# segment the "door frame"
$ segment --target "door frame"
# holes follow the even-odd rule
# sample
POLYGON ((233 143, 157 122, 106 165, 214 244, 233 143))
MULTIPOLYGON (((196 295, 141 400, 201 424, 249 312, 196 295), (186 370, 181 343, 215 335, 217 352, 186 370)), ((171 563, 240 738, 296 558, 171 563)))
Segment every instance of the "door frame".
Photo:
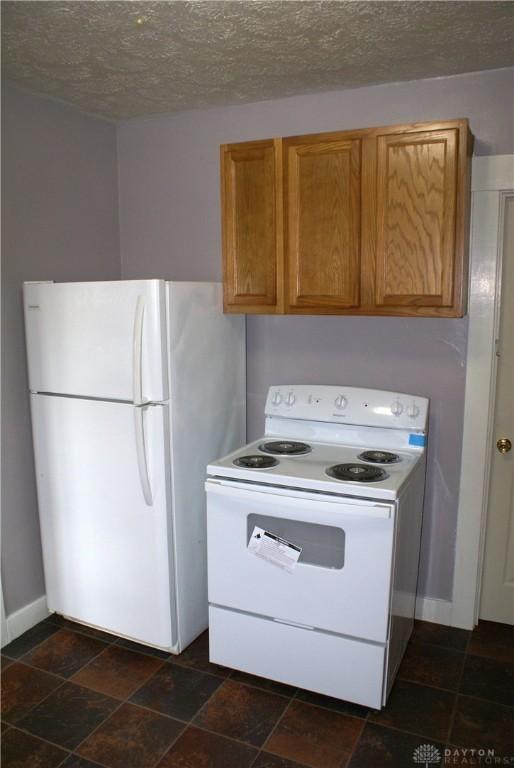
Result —
POLYGON ((452 604, 450 626, 472 629, 478 621, 478 616, 488 499, 491 451, 490 446, 493 424, 497 361, 496 350, 498 337, 505 198, 514 193, 514 154, 474 158, 472 169, 472 210, 471 225, 469 319, 463 435, 452 604))

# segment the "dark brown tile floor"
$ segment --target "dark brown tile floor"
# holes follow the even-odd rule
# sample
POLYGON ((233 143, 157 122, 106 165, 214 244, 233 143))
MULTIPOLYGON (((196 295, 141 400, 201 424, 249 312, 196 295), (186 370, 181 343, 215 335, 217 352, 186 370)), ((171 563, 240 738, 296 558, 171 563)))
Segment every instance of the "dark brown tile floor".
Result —
POLYGON ((2 650, 2 768, 231 768, 413 768, 413 751, 422 744, 454 750, 451 758, 436 765, 467 765, 458 749, 495 749, 495 757, 514 759, 514 627, 482 621, 473 633, 418 621, 387 705, 380 712, 220 667, 209 662, 207 632, 177 657, 51 616, 2 650))

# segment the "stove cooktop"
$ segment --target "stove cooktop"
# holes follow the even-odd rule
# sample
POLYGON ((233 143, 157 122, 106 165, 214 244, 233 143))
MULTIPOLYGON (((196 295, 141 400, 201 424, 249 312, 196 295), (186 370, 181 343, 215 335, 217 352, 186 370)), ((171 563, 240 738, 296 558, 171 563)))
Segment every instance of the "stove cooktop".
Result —
POLYGON ((421 457, 421 452, 398 451, 392 452, 379 449, 363 450, 363 446, 356 446, 314 442, 307 443, 294 439, 269 439, 265 437, 245 446, 208 466, 208 476, 243 482, 260 483, 285 487, 373 498, 394 499, 421 457))

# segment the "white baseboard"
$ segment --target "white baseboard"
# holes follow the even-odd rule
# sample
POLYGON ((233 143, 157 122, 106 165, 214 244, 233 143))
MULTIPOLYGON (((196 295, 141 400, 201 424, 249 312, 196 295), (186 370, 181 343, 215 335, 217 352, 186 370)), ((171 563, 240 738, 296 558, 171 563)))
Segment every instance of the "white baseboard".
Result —
POLYGON ((25 632, 47 617, 49 613, 47 605, 46 595, 44 595, 6 617, 7 638, 2 638, 2 647, 20 636, 25 632))
POLYGON ((425 597, 420 596, 416 600, 416 619, 451 626, 452 602, 441 599, 425 597))

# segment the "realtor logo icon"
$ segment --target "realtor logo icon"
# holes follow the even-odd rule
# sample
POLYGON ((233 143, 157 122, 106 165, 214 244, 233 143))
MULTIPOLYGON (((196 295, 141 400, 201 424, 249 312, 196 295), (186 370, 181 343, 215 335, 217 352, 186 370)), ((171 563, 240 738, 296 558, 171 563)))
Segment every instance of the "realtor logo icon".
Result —
POLYGON ((424 766, 424 768, 431 768, 429 766, 440 765, 441 759, 441 753, 434 745, 428 744, 422 744, 415 749, 413 755, 413 761, 418 765, 424 766))

